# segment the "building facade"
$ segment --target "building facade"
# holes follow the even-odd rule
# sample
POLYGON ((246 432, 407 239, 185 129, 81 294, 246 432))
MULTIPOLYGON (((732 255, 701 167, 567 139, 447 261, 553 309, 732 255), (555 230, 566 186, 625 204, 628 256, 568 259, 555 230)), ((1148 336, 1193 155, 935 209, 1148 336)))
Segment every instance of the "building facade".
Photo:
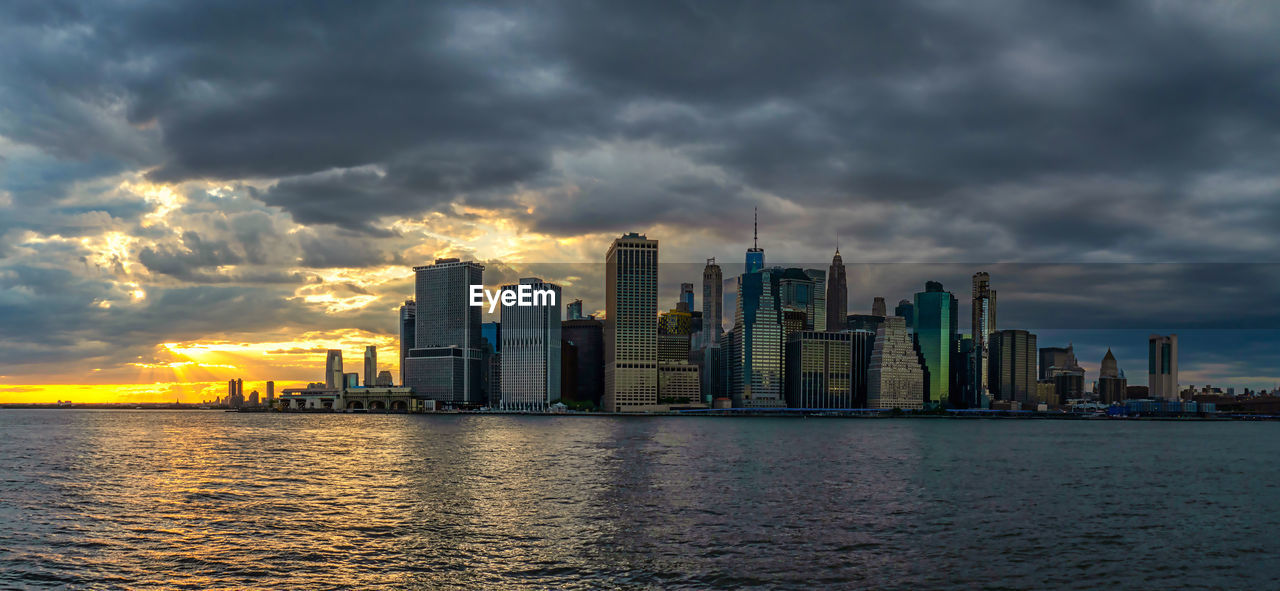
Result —
POLYGON ((826 325, 825 330, 837 332, 845 329, 848 312, 848 286, 846 276, 846 270, 837 246, 827 273, 825 305, 826 309, 826 325))
POLYGON ((1024 403, 1034 401, 1037 392, 1036 335, 1024 330, 1001 330, 990 334, 990 344, 989 383, 993 394, 1000 400, 1012 400, 1024 403))
POLYGON ((400 384, 404 385, 407 358, 410 350, 416 346, 415 332, 416 328, 416 301, 407 299, 400 308, 399 313, 400 340, 399 367, 400 384))
POLYGON ((658 241, 630 232, 612 242, 606 255, 606 317, 604 321, 604 381, 603 406, 606 411, 615 412, 640 411, 655 408, 658 403, 657 346, 657 309, 658 241))
POLYGON ((484 403, 482 386, 481 307, 470 305, 470 285, 483 285, 483 265, 473 262, 463 262, 456 258, 436 259, 435 264, 415 267, 415 345, 406 360, 405 385, 411 387, 418 396, 452 406, 476 406, 484 403))
POLYGON ((565 320, 561 325, 561 339, 573 343, 576 360, 574 364, 573 394, 569 399, 579 402, 591 402, 599 408, 602 402, 603 384, 603 323, 593 318, 565 320))
POLYGON ((868 378, 868 398, 866 407, 876 409, 923 409, 925 392, 924 379, 924 370, 906 329, 905 319, 894 316, 886 319, 876 335, 869 365, 868 378))
POLYGON ((789 336, 786 346, 785 395, 788 408, 853 408, 852 381, 852 368, 853 356, 851 352, 852 335, 847 332, 832 332, 802 331, 789 336))
POLYGON ((990 275, 984 271, 973 274, 972 283, 971 337, 973 342, 971 360, 973 366, 968 372, 974 383, 968 388, 972 392, 965 401, 970 408, 981 408, 982 397, 988 397, 991 389, 988 382, 990 374, 989 365, 990 352, 989 335, 997 331, 996 314, 996 290, 990 289, 990 275))
POLYGON ((521 410, 542 411, 561 399, 561 318, 560 309, 561 287, 537 278, 521 278, 518 285, 506 285, 501 289, 513 291, 526 284, 533 292, 552 293, 554 298, 533 301, 535 305, 523 306, 502 306, 500 314, 502 330, 501 372, 504 377, 500 408, 507 410, 521 410))
POLYGON ((785 407, 783 387, 783 335, 782 312, 779 305, 773 269, 763 269, 742 275, 739 280, 734 332, 734 346, 729 387, 734 407, 785 407))
POLYGON ((715 258, 707 259, 703 274, 702 329, 701 346, 718 346, 720 336, 723 332, 723 276, 722 271, 715 258))
POLYGON ((949 292, 944 291, 941 282, 928 281, 925 291, 916 293, 913 310, 914 318, 912 325, 914 342, 924 359, 926 374, 926 398, 931 405, 941 405, 950 402, 951 370, 951 358, 956 346, 957 332, 957 299, 949 292))
POLYGON ((1181 399, 1181 394, 1178 388, 1178 339, 1176 334, 1166 335, 1149 335, 1149 358, 1148 389, 1150 398, 1162 398, 1168 400, 1181 399))

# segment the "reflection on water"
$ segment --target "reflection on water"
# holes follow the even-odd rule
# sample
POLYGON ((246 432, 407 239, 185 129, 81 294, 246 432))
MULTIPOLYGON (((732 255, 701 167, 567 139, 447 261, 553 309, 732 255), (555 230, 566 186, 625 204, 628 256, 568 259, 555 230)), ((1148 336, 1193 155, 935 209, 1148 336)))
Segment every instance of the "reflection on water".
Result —
POLYGON ((1280 424, 1044 421, 290 415, 144 411, 0 410, 0 586, 348 587, 797 587, 819 585, 889 588, 1064 587, 1269 587, 1280 567, 1269 536, 1279 527, 1280 424))

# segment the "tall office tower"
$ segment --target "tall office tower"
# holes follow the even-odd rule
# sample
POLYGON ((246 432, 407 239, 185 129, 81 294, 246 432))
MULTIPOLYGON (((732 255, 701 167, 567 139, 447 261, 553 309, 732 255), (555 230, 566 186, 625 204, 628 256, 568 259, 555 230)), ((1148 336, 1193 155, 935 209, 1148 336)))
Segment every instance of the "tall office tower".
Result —
POLYGON ((582 299, 575 299, 575 300, 567 304, 567 316, 566 320, 575 320, 583 318, 582 309, 582 299))
POLYGON ((926 371, 926 396, 930 404, 937 405, 950 402, 951 367, 950 363, 952 352, 955 348, 957 333, 957 299, 949 292, 944 291, 941 282, 928 281, 925 291, 916 293, 914 305, 913 341, 923 357, 926 371))
POLYGON ((763 269, 765 264, 765 257, 764 250, 758 247, 758 208, 754 211, 753 232, 753 246, 746 251, 745 264, 745 272, 749 273, 763 269))
POLYGON ((535 278, 521 278, 518 285, 506 285, 501 288, 505 291, 513 291, 527 285, 534 294, 543 293, 554 297, 533 298, 533 305, 526 306, 518 305, 501 307, 502 344, 501 371, 504 377, 501 408, 509 410, 544 410, 561 398, 561 339, 560 286, 535 278))
POLYGON ((723 315, 723 277, 721 269, 714 258, 709 258, 703 271, 703 296, 702 309, 703 325, 702 329, 703 337, 701 341, 703 346, 709 346, 718 347, 720 336, 723 331, 722 327, 723 315))
POLYGON ((405 384, 406 360, 411 349, 415 347, 416 311, 416 304, 414 300, 406 300, 400 308, 400 351, 399 362, 400 384, 405 384))
POLYGON ((1052 371, 1055 368, 1064 368, 1074 365, 1074 356, 1070 348, 1052 347, 1043 347, 1039 349, 1039 380, 1050 380, 1053 378, 1052 371))
POLYGON ((236 380, 232 379, 228 381, 227 400, 229 401, 234 397, 236 390, 236 386, 235 381, 236 380))
POLYGON ((343 366, 341 350, 331 349, 327 351, 326 358, 325 383, 327 389, 334 389, 342 387, 343 366))
POLYGON ((681 290, 680 301, 687 304, 687 309, 691 312, 695 310, 694 283, 681 283, 681 290))
POLYGON ((363 383, 367 386, 372 386, 376 384, 378 372, 377 369, 377 353, 376 346, 370 345, 366 347, 364 355, 364 374, 363 383))
POLYGON ((871 315, 874 316, 887 317, 886 303, 884 297, 876 296, 873 300, 871 315))
MULTIPOLYGON (((573 380, 574 392, 571 399, 578 402, 590 402, 599 407, 602 398, 604 365, 603 356, 603 322, 592 318, 583 318, 561 322, 561 339, 573 343, 577 359, 575 366, 576 374, 573 380)), ((562 374, 562 380, 567 379, 562 374)))
POLYGON ((899 302, 895 308, 895 316, 904 318, 906 327, 909 331, 912 327, 912 324, 914 320, 914 304, 909 300, 904 299, 899 301, 899 302))
POLYGON ((275 396, 275 392, 274 381, 266 381, 266 400, 265 404, 268 406, 272 406, 274 404, 275 396))
POLYGON ((724 382, 724 370, 722 356, 723 352, 718 342, 715 346, 707 346, 700 350, 701 358, 700 389, 703 402, 709 404, 716 398, 725 397, 724 382))
POLYGON ((826 313, 826 330, 835 332, 846 329, 846 318, 848 314, 848 289, 846 277, 846 270, 837 247, 828 271, 825 299, 826 313))
POLYGON ((981 408, 981 397, 976 394, 976 386, 977 380, 973 374, 977 365, 975 360, 973 340, 970 335, 959 335, 956 348, 952 354, 951 403, 958 408, 981 408))
POLYGON ((1178 389, 1178 341, 1176 333, 1165 336, 1153 334, 1149 336, 1149 356, 1148 389, 1150 398, 1162 398, 1168 400, 1180 399, 1181 395, 1178 389))
POLYGON ((742 275, 738 283, 737 307, 735 313, 735 336, 733 365, 730 392, 735 407, 781 407, 785 405, 783 394, 783 331, 782 316, 777 293, 776 270, 764 269, 742 275))
POLYGON ((1102 360, 1097 385, 1099 400, 1107 404, 1121 403, 1126 399, 1127 380, 1119 369, 1117 362, 1109 347, 1102 360))
POLYGON ((924 369, 920 363, 920 359, 907 333, 905 319, 896 316, 887 318, 877 333, 873 347, 868 372, 867 408, 884 409, 898 408, 903 409, 923 409, 924 391, 924 369))
POLYGON ((636 233, 629 233, 612 242, 606 256, 606 318, 604 322, 604 410, 612 412, 637 411, 655 407, 658 401, 657 350, 657 304, 658 242, 636 233))
POLYGON ((869 375, 871 357, 875 344, 876 332, 862 329, 849 329, 851 358, 850 367, 851 375, 850 379, 851 399, 851 407, 856 408, 867 408, 869 375))
POLYGON ((450 405, 483 405, 482 378, 481 319, 482 307, 470 305, 470 285, 483 285, 483 265, 473 262, 462 262, 455 258, 436 259, 435 264, 414 267, 416 296, 415 347, 408 353, 405 386, 411 387, 418 396, 450 405))
POLYGON ((972 275, 972 305, 971 332, 973 343, 973 362, 975 366, 970 373, 975 381, 973 387, 977 396, 988 396, 991 388, 988 382, 990 349, 987 336, 996 331, 996 291, 991 289, 989 274, 984 271, 972 275))
POLYGON ((1036 356, 1036 335, 1024 330, 1001 330, 989 334, 990 361, 989 366, 991 374, 988 381, 993 393, 1001 400, 1010 400, 1026 403, 1035 400, 1037 387, 1036 356))
POLYGON ((813 287, 813 296, 811 304, 806 311, 807 317, 806 326, 807 330, 825 331, 829 330, 827 323, 827 276, 825 271, 818 269, 806 269, 802 270, 812 283, 813 287))
POLYGON ((853 355, 850 350, 853 336, 849 333, 803 331, 789 335, 786 346, 785 395, 788 408, 853 408, 853 401, 851 385, 853 355))

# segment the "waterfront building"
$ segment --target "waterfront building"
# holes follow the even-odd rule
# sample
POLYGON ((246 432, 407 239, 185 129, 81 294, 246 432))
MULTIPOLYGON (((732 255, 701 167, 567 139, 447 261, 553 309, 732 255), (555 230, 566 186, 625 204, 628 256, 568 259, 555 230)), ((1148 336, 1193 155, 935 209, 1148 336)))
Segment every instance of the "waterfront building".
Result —
POLYGON ((971 337, 973 342, 972 362, 975 366, 968 371, 974 382, 968 389, 973 393, 964 400, 970 408, 981 408, 981 397, 988 397, 991 390, 989 383, 990 370, 989 365, 990 352, 989 335, 997 331, 996 314, 996 303, 997 291, 990 288, 990 278, 987 272, 977 272, 972 277, 971 337))
POLYGON ((561 341, 560 286, 535 278, 521 278, 518 284, 504 285, 501 290, 513 292, 523 286, 528 286, 533 293, 549 293, 555 296, 540 300, 534 299, 533 305, 501 306, 500 316, 502 329, 502 374, 504 378, 500 408, 507 410, 523 410, 542 411, 559 401, 561 396, 561 341))
POLYGON ((603 327, 604 343, 604 410, 612 412, 640 411, 654 409, 658 403, 657 346, 657 320, 658 242, 636 233, 629 233, 613 241, 606 255, 606 316, 603 327))
POLYGON ((1054 368, 1063 368, 1075 365, 1074 355, 1070 347, 1066 348, 1056 347, 1043 347, 1039 349, 1039 380, 1053 379, 1051 373, 1054 368))
POLYGON ((377 350, 375 345, 369 345, 365 347, 364 358, 364 374, 363 383, 367 386, 375 385, 377 381, 377 350))
POLYGON ((1178 389, 1178 339, 1176 334, 1165 335, 1149 335, 1149 361, 1148 384, 1150 398, 1161 398, 1169 400, 1179 399, 1181 395, 1178 389))
POLYGON ((575 320, 583 318, 582 307, 582 299, 576 299, 566 305, 566 320, 575 320))
POLYGON ((1037 388, 1036 355, 1036 335, 1024 330, 1000 330, 990 334, 990 358, 989 369, 991 374, 988 381, 993 394, 1000 400, 1015 400, 1021 403, 1033 402, 1037 388))
POLYGON ((978 365, 975 358, 975 351, 974 342, 971 335, 959 335, 956 348, 952 355, 951 405, 957 408, 982 408, 981 397, 976 394, 977 380, 974 374, 978 365))
POLYGON ((871 315, 883 318, 887 316, 886 303, 884 297, 876 296, 873 300, 871 315))
POLYGON ((342 374, 342 389, 349 389, 358 388, 360 385, 359 379, 361 374, 354 372, 350 372, 342 374))
POLYGON ((265 385, 266 391, 266 397, 265 404, 270 407, 274 406, 275 398, 275 386, 274 381, 267 381, 265 385))
POLYGON ((956 347, 957 329, 957 299, 949 292, 944 291, 941 283, 929 280, 924 291, 916 294, 914 303, 913 340, 924 359, 926 374, 926 399, 932 405, 941 405, 950 401, 951 366, 951 356, 956 347))
POLYGON ((1121 403, 1126 399, 1127 381, 1119 367, 1112 352, 1109 347, 1100 365, 1099 378, 1096 384, 1098 400, 1107 404, 1121 403))
POLYGON ((845 332, 801 331, 788 336, 786 347, 785 396, 788 408, 853 408, 853 401, 851 384, 853 356, 851 352, 852 334, 845 332))
POLYGON ((826 279, 825 305, 826 309, 826 330, 837 332, 845 329, 848 312, 848 287, 846 277, 846 270, 837 245, 835 253, 830 264, 826 279))
POLYGON ((856 408, 867 408, 870 364, 876 337, 876 331, 853 329, 846 331, 850 338, 850 371, 851 407, 856 408))
POLYGON ((725 396, 724 383, 725 385, 722 351, 719 342, 700 349, 701 360, 700 367, 700 387, 702 402, 708 403, 725 396))
POLYGON ((765 254, 763 249, 759 248, 758 243, 758 208, 754 210, 753 227, 753 246, 746 251, 745 262, 745 273, 751 273, 763 269, 765 265, 765 254))
POLYGON ((876 335, 869 365, 867 408, 882 409, 922 409, 924 399, 924 368, 907 332, 905 319, 897 316, 886 319, 876 335))
POLYGON ((732 367, 729 391, 735 407, 781 407, 785 405, 783 386, 783 336, 782 311, 779 305, 775 275, 778 271, 774 269, 763 269, 742 275, 738 282, 737 307, 735 313, 734 356, 730 362, 732 367))
POLYGON ((416 346, 415 332, 416 328, 416 302, 411 299, 405 301, 400 308, 399 320, 400 332, 399 371, 401 385, 405 383, 406 360, 410 350, 416 346))
POLYGON ((701 345, 704 347, 709 346, 718 347, 722 332, 723 312, 723 277, 721 269, 714 258, 709 258, 706 263, 703 274, 702 329, 701 345))
POLYGON ((341 350, 331 349, 326 352, 326 360, 325 381, 326 387, 333 389, 340 388, 343 383, 343 369, 342 354, 341 350))
MULTIPOLYGON (((590 402, 599 407, 602 401, 604 364, 603 355, 603 322, 593 318, 582 318, 561 322, 561 339, 574 345, 573 354, 576 358, 573 364, 575 372, 571 380, 562 372, 562 392, 564 391, 563 383, 568 382, 573 388, 572 395, 568 396, 569 400, 580 402, 590 402)), ((562 350, 562 356, 570 354, 562 350)))
MULTIPOLYGON (((724 332, 721 337, 720 348, 720 373, 721 379, 720 390, 714 391, 713 402, 722 398, 732 401, 735 400, 735 393, 740 391, 742 380, 742 368, 740 355, 741 343, 741 332, 736 325, 729 330, 724 332)), ((742 398, 738 393, 737 399, 742 398)))
POLYGON ((1041 403, 1045 404, 1049 407, 1056 407, 1061 403, 1057 393, 1056 382, 1052 380, 1038 380, 1036 386, 1036 400, 1041 403))
POLYGON ((578 347, 571 341, 565 338, 562 323, 561 342, 560 393, 560 403, 577 402, 578 347))
POLYGON ((484 403, 482 387, 481 306, 470 306, 470 285, 483 285, 483 265, 475 262, 463 262, 456 258, 443 258, 430 265, 414 267, 416 303, 415 326, 415 346, 409 353, 404 383, 420 396, 446 405, 463 406, 476 406, 484 403))
POLYGON ((702 402, 700 380, 700 371, 698 366, 685 361, 663 361, 658 364, 659 388, 659 403, 668 407, 694 408, 707 406, 702 402))

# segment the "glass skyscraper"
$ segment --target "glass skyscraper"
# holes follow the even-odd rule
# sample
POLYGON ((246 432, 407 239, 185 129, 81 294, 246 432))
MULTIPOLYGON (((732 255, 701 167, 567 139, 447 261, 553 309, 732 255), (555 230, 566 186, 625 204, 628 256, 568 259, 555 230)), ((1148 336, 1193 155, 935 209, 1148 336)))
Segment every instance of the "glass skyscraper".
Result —
POLYGON ((928 281, 924 292, 916 293, 913 309, 913 342, 924 359, 926 374, 925 394, 928 404, 939 405, 949 402, 951 379, 951 358, 956 346, 957 328, 957 299, 949 292, 944 291, 941 282, 928 281))
POLYGON ((735 318, 733 358, 729 362, 731 367, 729 388, 734 407, 781 407, 785 405, 783 397, 783 324, 774 270, 766 269, 744 274, 739 278, 737 304, 735 318))
MULTIPOLYGON (((501 368, 503 379, 500 407, 509 410, 526 410, 541 411, 561 399, 561 318, 560 309, 561 287, 535 278, 521 278, 519 285, 529 285, 534 292, 554 292, 553 300, 534 301, 536 306, 501 306, 502 345, 501 368)), ((502 290, 516 290, 518 285, 505 285, 502 290)))
POLYGON ((482 404, 481 363, 481 307, 470 306, 469 285, 483 285, 483 265, 473 262, 462 262, 455 258, 438 259, 431 265, 415 267, 416 294, 415 345, 406 360, 405 385, 412 387, 416 395, 448 404, 469 406, 482 404))

